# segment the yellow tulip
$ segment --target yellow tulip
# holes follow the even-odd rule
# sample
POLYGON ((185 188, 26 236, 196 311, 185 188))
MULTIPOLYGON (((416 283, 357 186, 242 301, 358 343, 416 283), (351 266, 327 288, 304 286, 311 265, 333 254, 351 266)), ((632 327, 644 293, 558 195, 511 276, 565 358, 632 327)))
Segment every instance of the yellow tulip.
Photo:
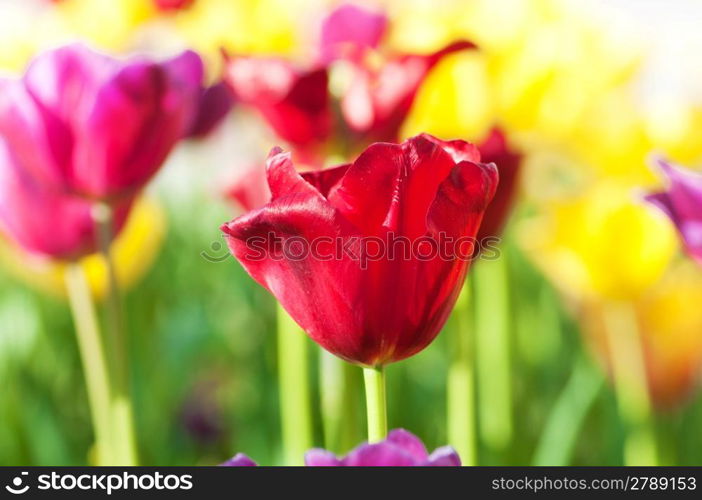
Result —
POLYGON ((487 134, 494 120, 494 115, 485 58, 477 52, 467 52, 453 55, 446 58, 429 74, 418 94, 414 105, 403 127, 403 136, 410 136, 426 131, 439 137, 460 137, 475 140, 482 138, 487 134))
POLYGON ((195 2, 191 8, 175 19, 175 25, 188 44, 196 50, 212 57, 218 57, 220 48, 224 48, 231 52, 240 53, 288 54, 297 49, 297 21, 302 9, 311 9, 310 4, 298 1, 266 0, 254 2, 242 0, 209 0, 195 2))
MULTIPOLYGON (((163 242, 166 225, 165 216, 161 207, 153 201, 141 198, 135 205, 125 226, 113 244, 112 249, 118 281, 122 290, 128 289, 136 284, 146 273, 153 263, 163 242)), ((29 256, 8 241, 0 239, 0 262, 9 272, 36 288, 55 295, 65 296, 64 275, 65 264, 45 259, 29 256)), ((93 254, 81 259, 80 263, 86 273, 93 295, 100 300, 105 296, 107 289, 107 267, 101 255, 93 254)))
POLYGON ((536 217, 522 221, 519 240, 531 258, 560 289, 572 297, 611 300, 626 300, 637 297, 660 279, 677 249, 677 239, 671 225, 659 214, 634 198, 634 194, 628 186, 602 180, 582 194, 572 199, 549 202, 536 217))
MULTIPOLYGON (((702 301, 702 268, 689 261, 680 261, 673 266, 656 287, 652 288, 633 303, 634 317, 641 339, 648 390, 652 401, 658 408, 668 408, 680 403, 691 391, 699 380, 699 375, 702 370, 702 316, 699 312, 699 305, 702 301)), ((605 364, 610 365, 611 361, 605 337, 604 311, 602 303, 590 303, 581 309, 582 322, 589 339, 605 364)))
POLYGON ((64 0, 54 6, 59 19, 63 22, 68 33, 85 39, 102 48, 120 51, 130 47, 135 43, 137 29, 154 16, 155 10, 151 1, 141 0, 64 0))

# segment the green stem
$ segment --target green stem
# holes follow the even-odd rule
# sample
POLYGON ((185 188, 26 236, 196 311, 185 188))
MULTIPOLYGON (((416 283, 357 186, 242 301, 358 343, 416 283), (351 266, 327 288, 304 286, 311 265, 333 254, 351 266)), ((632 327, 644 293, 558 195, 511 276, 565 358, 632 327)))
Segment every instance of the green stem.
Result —
POLYGON ((447 384, 447 417, 448 441, 458 452, 464 465, 472 466, 477 464, 477 455, 474 377, 470 301, 470 285, 466 282, 457 301, 449 323, 449 333, 452 346, 451 353, 451 363, 449 368, 447 384))
POLYGON ((621 417, 628 427, 628 433, 625 439, 624 450, 624 464, 628 466, 655 466, 659 463, 657 446, 650 398, 648 392, 644 355, 636 314, 631 305, 627 303, 612 303, 605 305, 605 325, 619 412, 621 417))
POLYGON ((590 361, 582 354, 577 361, 568 382, 554 405, 544 427, 533 460, 533 466, 566 466, 570 465, 573 450, 583 422, 596 397, 603 385, 603 378, 599 372, 593 368, 590 361))
POLYGON ((121 299, 113 260, 110 249, 114 234, 114 215, 112 207, 105 203, 95 203, 92 213, 97 230, 99 249, 106 263, 108 282, 107 303, 109 351, 110 370, 112 386, 112 394, 111 413, 113 432, 113 443, 116 455, 120 465, 129 466, 138 464, 138 457, 134 425, 134 419, 129 387, 128 360, 121 299))
POLYGON ((64 276, 72 314, 74 319, 77 340, 81 357, 93 427, 95 433, 97 466, 114 465, 113 461, 111 441, 110 410, 110 389, 104 349, 90 290, 83 270, 78 263, 68 263, 64 276))
POLYGON ((368 432, 368 441, 371 443, 382 441, 387 436, 387 410, 384 366, 380 366, 363 368, 366 395, 366 401, 368 432))
POLYGON ((503 248, 503 255, 494 261, 481 260, 475 264, 469 276, 472 281, 474 291, 476 364, 478 388, 478 407, 481 437, 487 446, 495 450, 504 449, 511 440, 513 431, 510 340, 509 320, 511 313, 509 305, 508 278, 507 264, 503 248))
POLYGON ((278 322, 277 329, 280 411, 285 465, 302 465, 305 452, 312 447, 312 425, 309 377, 308 338, 282 307, 278 303, 278 322))
POLYGON ((325 350, 320 348, 319 353, 320 372, 319 385, 322 420, 325 450, 337 451, 341 440, 342 422, 344 415, 344 404, 347 399, 346 380, 344 366, 348 364, 325 350))

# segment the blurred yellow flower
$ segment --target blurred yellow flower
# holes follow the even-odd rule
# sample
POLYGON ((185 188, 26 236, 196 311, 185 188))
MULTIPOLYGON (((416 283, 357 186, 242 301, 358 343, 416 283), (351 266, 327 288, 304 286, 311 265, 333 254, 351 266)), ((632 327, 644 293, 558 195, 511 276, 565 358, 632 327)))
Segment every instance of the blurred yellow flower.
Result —
POLYGON ((411 111, 403 127, 402 136, 410 136, 425 132, 444 138, 457 137, 478 141, 486 135, 494 122, 494 113, 487 70, 484 56, 478 52, 471 51, 450 56, 445 59, 434 68, 421 87, 411 111))
POLYGON ((116 50, 123 50, 132 46, 136 37, 137 29, 154 15, 155 11, 152 1, 146 0, 64 0, 57 3, 54 7, 59 18, 65 25, 67 32, 85 39, 102 48, 116 50))
MULTIPOLYGON (((434 49, 450 39, 466 38, 478 44, 486 58, 485 67, 480 76, 493 94, 473 96, 473 102, 481 98, 488 99, 494 111, 493 120, 498 121, 510 132, 528 132, 548 137, 567 138, 592 102, 597 102, 602 92, 629 79, 637 67, 640 57, 640 46, 628 39, 625 44, 613 37, 625 37, 624 30, 606 30, 598 17, 603 15, 588 2, 549 0, 526 2, 518 0, 478 0, 471 2, 446 2, 437 7, 435 2, 404 2, 393 21, 392 42, 404 49, 425 50, 434 49)), ((451 85, 462 88, 467 95, 476 84, 464 77, 472 75, 459 71, 444 71, 442 78, 452 79, 451 83, 443 83, 444 90, 451 85)), ((433 104, 436 100, 424 99, 425 105, 433 104)), ((479 106, 476 113, 481 114, 484 110, 479 106)), ((444 122, 440 113, 436 121, 444 122)), ((441 87, 436 85, 434 93, 441 87)))
POLYGON ((598 298, 610 300, 625 300, 637 297, 660 279, 677 249, 677 239, 671 225, 659 214, 635 199, 634 194, 628 186, 606 181, 601 181, 573 199, 548 202, 538 215, 522 222, 519 231, 519 241, 530 257, 561 290, 575 299, 598 298))
MULTIPOLYGON (((702 319, 698 306, 702 301, 702 269, 692 262, 685 260, 675 264, 657 286, 651 289, 634 302, 633 307, 644 354, 644 361, 650 398, 658 408, 669 408, 683 401, 699 381, 702 374, 702 319)), ((605 364, 609 365, 611 361, 605 336, 604 310, 601 303, 588 303, 580 312, 589 339, 605 364)))
POLYGON ((29 2, 0 2, 0 71, 19 73, 35 53, 41 49, 53 44, 66 35, 64 28, 50 9, 46 7, 39 7, 29 2))
POLYGON ((310 3, 299 1, 267 0, 252 2, 244 0, 208 0, 195 2, 192 7, 175 19, 175 25, 190 46, 211 58, 218 58, 220 47, 238 54, 263 53, 288 54, 299 48, 297 41, 297 28, 301 10, 311 9, 310 3))
MULTIPOLYGON (((161 207, 152 200, 143 198, 136 202, 128 221, 119 236, 113 244, 112 250, 116 268, 117 278, 123 290, 133 287, 147 272, 157 256, 162 244, 166 227, 165 216, 161 207)), ((65 264, 28 255, 4 239, 0 239, 0 262, 8 271, 37 289, 65 297, 65 288, 63 276, 65 264)), ((99 255, 95 254, 84 257, 80 262, 88 278, 89 283, 95 297, 103 298, 107 290, 107 269, 103 258, 99 255)))

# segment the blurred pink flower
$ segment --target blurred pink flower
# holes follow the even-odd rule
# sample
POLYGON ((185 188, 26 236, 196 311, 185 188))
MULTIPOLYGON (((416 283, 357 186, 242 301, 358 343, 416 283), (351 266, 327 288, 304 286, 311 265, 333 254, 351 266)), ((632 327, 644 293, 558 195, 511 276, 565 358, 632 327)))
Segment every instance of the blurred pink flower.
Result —
POLYGON ((335 59, 344 57, 355 60, 362 58, 366 50, 377 48, 385 33, 388 21, 384 13, 368 10, 351 4, 347 4, 339 7, 327 16, 322 26, 320 39, 321 58, 324 62, 328 63, 335 59))
POLYGON ((184 135, 192 122, 203 77, 203 63, 196 53, 187 51, 165 62, 155 62, 142 58, 134 58, 124 61, 103 55, 78 43, 42 53, 32 61, 21 79, 4 81, 0 102, 0 132, 16 162, 39 180, 59 191, 92 199, 111 200, 132 196, 155 174, 173 147, 184 135))
MULTIPOLYGON (((0 230, 21 247, 31 253, 62 260, 70 260, 78 258, 95 251, 96 236, 91 211, 91 203, 85 200, 56 192, 34 179, 18 162, 4 140, 0 137, 0 230)), ((125 199, 118 205, 116 224, 117 232, 125 221, 131 202, 125 199)))

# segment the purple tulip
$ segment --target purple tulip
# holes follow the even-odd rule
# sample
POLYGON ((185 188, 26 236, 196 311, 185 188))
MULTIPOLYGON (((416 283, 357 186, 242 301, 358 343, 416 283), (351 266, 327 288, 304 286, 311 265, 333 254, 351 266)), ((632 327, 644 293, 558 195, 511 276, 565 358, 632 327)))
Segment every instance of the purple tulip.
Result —
POLYGON ((702 265, 702 174, 675 166, 661 159, 657 159, 656 163, 660 168, 667 179, 669 184, 668 190, 647 195, 645 199, 659 208, 669 217, 679 231, 686 249, 690 256, 702 265))
MULTIPOLYGON (((363 467, 374 466, 461 466, 461 461, 455 450, 449 446, 440 447, 429 455, 421 440, 411 433, 403 429, 395 429, 390 432, 384 441, 372 444, 363 443, 350 452, 344 458, 339 458, 331 452, 321 449, 313 449, 307 452, 304 463, 308 466, 359 466, 363 467)), ((248 466, 257 464, 243 454, 238 454, 221 466, 248 466)))
MULTIPOLYGON (((31 253, 62 260, 70 260, 78 258, 94 251, 96 238, 93 220, 91 216, 91 204, 85 200, 55 192, 32 177, 27 171, 20 167, 4 140, 0 136, 0 230, 25 250, 31 253)), ((119 230, 127 216, 130 200, 125 200, 118 205, 116 215, 117 230, 119 230)))
POLYGON ((306 466, 461 466, 460 458, 454 449, 449 446, 440 447, 429 455, 421 440, 411 433, 403 429, 395 429, 390 432, 384 441, 372 444, 364 443, 357 447, 342 458, 336 457, 333 453, 320 449, 309 450, 305 457, 306 466))
POLYGON ((96 52, 80 44, 73 44, 42 53, 32 61, 21 79, 0 81, 0 133, 21 168, 56 190, 92 199, 111 200, 132 196, 155 174, 174 146, 185 134, 192 123, 198 97, 202 87, 203 65, 199 56, 190 50, 164 62, 154 62, 144 58, 120 60, 96 52))
POLYGON ((197 110, 193 116, 193 120, 186 135, 190 138, 201 138, 206 136, 216 128, 226 116, 233 106, 234 100, 231 91, 223 81, 211 86, 202 88, 198 100, 197 110))
POLYGON ((244 454, 243 453, 239 453, 233 457, 220 465, 230 467, 242 467, 257 466, 257 463, 244 454))

